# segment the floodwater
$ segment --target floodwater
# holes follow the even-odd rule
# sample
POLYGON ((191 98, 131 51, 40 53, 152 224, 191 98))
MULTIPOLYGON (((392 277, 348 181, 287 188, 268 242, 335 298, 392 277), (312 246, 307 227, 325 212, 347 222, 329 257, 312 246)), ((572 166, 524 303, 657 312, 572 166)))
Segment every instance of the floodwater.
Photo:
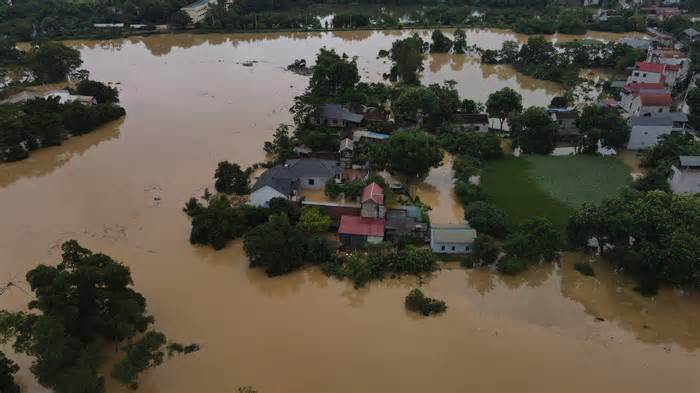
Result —
MULTIPOLYGON (((597 278, 583 277, 570 268, 578 254, 564 256, 561 266, 545 265, 508 279, 484 270, 465 271, 451 266, 424 279, 424 292, 447 301, 448 313, 429 319, 405 312, 402 299, 417 283, 415 278, 387 280, 357 291, 349 284, 324 277, 316 267, 269 279, 261 271, 249 269, 239 241, 218 252, 188 244, 189 220, 181 211, 184 201, 210 187, 216 162, 227 159, 247 166, 264 159, 263 145, 279 122, 288 122, 291 98, 303 91, 308 79, 282 70, 295 58, 311 58, 322 44, 359 56, 363 78, 376 81, 388 68, 375 54, 405 32, 352 32, 342 33, 214 35, 168 35, 115 40, 69 43, 79 49, 93 78, 118 83, 128 116, 95 132, 34 153, 29 160, 0 166, 0 281, 14 280, 26 289, 21 277, 38 262, 55 263, 64 240, 76 239, 86 247, 104 252, 130 265, 136 288, 145 295, 158 328, 177 341, 200 343, 202 351, 172 360, 142 376, 140 393, 229 393, 246 384, 262 392, 521 392, 633 391, 638 392, 696 392, 700 390, 700 296, 665 290, 650 300, 633 293, 631 283, 597 263, 597 278), (237 63, 249 60, 259 60, 252 68, 237 63)), ((450 56, 442 66, 426 64, 425 81, 457 80, 462 97, 484 100, 489 92, 508 85, 523 93, 525 105, 545 105, 558 90, 555 85, 525 78, 504 67, 484 67, 464 56, 450 56)), ((440 188, 439 195, 420 194, 444 219, 461 218, 448 192, 449 165, 444 175, 429 176, 426 182, 440 188)), ((469 31, 469 41, 485 47, 499 47, 501 41, 519 37, 503 30, 469 31)), ((0 308, 22 309, 31 298, 16 287, 0 296, 0 308)), ((22 367, 19 378, 25 392, 43 392, 28 371, 29 359, 16 357, 22 367)), ((127 391, 110 381, 108 393, 127 391)))

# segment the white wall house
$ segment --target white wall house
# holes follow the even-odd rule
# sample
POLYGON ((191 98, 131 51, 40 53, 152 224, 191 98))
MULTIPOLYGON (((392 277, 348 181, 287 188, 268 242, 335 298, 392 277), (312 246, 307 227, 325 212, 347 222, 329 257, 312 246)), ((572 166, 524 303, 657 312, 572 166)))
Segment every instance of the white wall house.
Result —
POLYGON ((685 132, 685 125, 688 119, 686 114, 678 112, 673 112, 669 113, 658 113, 645 116, 636 116, 629 119, 631 131, 630 138, 628 142, 627 148, 631 150, 639 150, 649 148, 655 146, 658 142, 660 136, 669 135, 673 132, 685 132))
POLYGON ((695 194, 700 193, 700 156, 679 156, 679 162, 671 166, 671 173, 668 180, 669 186, 674 193, 681 194, 695 194))
POLYGON ((640 61, 636 62, 632 71, 627 81, 629 83, 657 83, 664 82, 663 79, 664 65, 659 63, 652 63, 640 61))
POLYGON ((264 186, 251 192, 249 199, 249 204, 253 206, 260 207, 267 207, 271 199, 276 198, 282 198, 287 199, 290 197, 270 186, 264 186))
POLYGON ((431 236, 430 243, 432 251, 436 253, 457 254, 465 254, 473 252, 474 241, 477 235, 475 230, 466 225, 431 225, 431 236))
POLYGON ((639 116, 652 113, 669 113, 672 102, 672 98, 670 93, 657 94, 639 93, 631 102, 628 112, 634 116, 639 116))

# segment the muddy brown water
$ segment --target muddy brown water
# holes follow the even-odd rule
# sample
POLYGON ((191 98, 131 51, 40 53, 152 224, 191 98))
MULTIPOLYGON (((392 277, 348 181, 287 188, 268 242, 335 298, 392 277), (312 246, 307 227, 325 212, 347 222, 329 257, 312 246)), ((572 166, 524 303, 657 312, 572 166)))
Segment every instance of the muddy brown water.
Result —
MULTIPOLYGON (((700 302, 698 296, 664 290, 654 299, 639 298, 631 283, 597 262, 597 278, 582 277, 571 268, 574 261, 586 256, 567 253, 560 265, 542 265, 516 277, 501 277, 483 269, 466 271, 450 265, 425 280, 424 292, 447 301, 449 312, 436 318, 424 318, 405 312, 402 299, 417 283, 414 278, 387 280, 356 291, 347 283, 324 277, 316 267, 271 280, 258 270, 249 269, 239 241, 218 252, 188 244, 189 220, 180 210, 187 198, 212 186, 211 176, 217 162, 226 159, 248 165, 263 159, 262 145, 278 123, 289 121, 288 109, 293 96, 303 91, 308 79, 282 70, 295 58, 311 58, 322 44, 358 56, 363 79, 376 80, 389 69, 375 54, 405 32, 354 32, 332 34, 167 35, 107 41, 69 42, 80 50, 94 79, 117 82, 128 116, 91 134, 68 140, 61 146, 34 152, 29 160, 0 166, 0 280, 22 282, 23 273, 39 262, 55 263, 61 241, 76 239, 89 248, 110 254, 130 266, 137 289, 145 294, 157 327, 179 341, 201 343, 202 351, 170 361, 143 375, 139 392, 180 392, 231 393, 244 384, 254 386, 261 392, 522 392, 600 391, 695 392, 700 391, 700 302), (236 63, 248 60, 260 61, 251 68, 236 63)), ((529 79, 505 67, 487 67, 466 56, 433 56, 426 61, 425 81, 456 79, 462 96, 482 100, 492 91, 508 85, 523 93, 525 105, 544 105, 559 91, 558 85, 529 79)), ((435 217, 458 220, 461 213, 448 190, 451 172, 447 167, 427 178, 424 195, 433 205, 435 217)), ((523 39, 504 30, 469 31, 469 42, 496 49, 504 39, 523 39)), ((0 297, 0 308, 21 309, 31 298, 20 290, 12 289, 0 297)), ((23 367, 18 377, 26 392, 45 392, 28 373, 29 359, 15 356, 23 367)), ((108 393, 125 391, 110 380, 108 393)))

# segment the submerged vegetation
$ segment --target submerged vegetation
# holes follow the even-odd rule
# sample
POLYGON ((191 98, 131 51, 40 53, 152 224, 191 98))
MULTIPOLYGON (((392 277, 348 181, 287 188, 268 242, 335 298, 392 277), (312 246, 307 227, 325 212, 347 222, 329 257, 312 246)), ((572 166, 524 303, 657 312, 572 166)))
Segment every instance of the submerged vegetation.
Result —
POLYGON ((419 288, 414 288, 405 299, 405 305, 408 310, 411 311, 417 312, 425 316, 442 313, 447 310, 447 306, 444 301, 427 297, 423 293, 419 288))

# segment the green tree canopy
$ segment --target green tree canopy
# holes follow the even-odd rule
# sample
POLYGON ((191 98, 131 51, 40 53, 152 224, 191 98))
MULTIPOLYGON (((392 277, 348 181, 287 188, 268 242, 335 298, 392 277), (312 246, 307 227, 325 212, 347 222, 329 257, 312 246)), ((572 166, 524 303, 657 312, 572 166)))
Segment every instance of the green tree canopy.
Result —
POLYGON ((44 83, 52 83, 65 81, 70 73, 76 70, 82 63, 80 52, 61 43, 57 42, 47 42, 37 46, 33 47, 28 56, 28 63, 30 68, 38 80, 44 83))
POLYGON ((486 104, 486 112, 492 117, 499 119, 501 132, 503 129, 503 123, 510 113, 515 112, 519 113, 522 109, 522 96, 510 88, 506 87, 489 95, 486 104))
POLYGON ((313 234, 326 232, 331 223, 331 218, 320 210, 318 207, 312 206, 304 206, 301 210, 301 214, 299 220, 296 225, 299 230, 305 233, 313 234))
POLYGON ((403 132, 395 132, 384 142, 373 146, 370 152, 370 156, 374 169, 385 169, 393 173, 401 173, 408 176, 417 177, 427 175, 430 169, 439 166, 442 160, 442 153, 435 138, 433 136, 422 131, 407 131, 403 132))
POLYGON ((502 239, 508 234, 508 220, 505 212, 491 203, 484 201, 477 201, 470 204, 465 207, 465 217, 472 228, 476 229, 478 233, 489 235, 498 239, 502 239))
POLYGON ((419 74, 424 70, 423 66, 424 54, 427 50, 428 44, 424 42, 418 34, 415 34, 410 37, 393 42, 391 50, 388 53, 393 65, 388 76, 392 81, 399 81, 405 84, 414 85, 420 84, 419 74))
POLYGON ((325 48, 321 48, 317 54, 316 63, 309 85, 309 93, 315 96, 325 98, 332 98, 337 97, 342 94, 347 90, 351 89, 359 82, 360 78, 355 59, 349 59, 346 54, 338 55, 334 49, 329 50, 325 48))
POLYGON ((282 214, 270 215, 268 222, 254 228, 244 235, 244 248, 249 259, 251 267, 262 267, 269 276, 276 276, 288 273, 303 265, 305 254, 305 244, 302 232, 290 224, 286 215, 282 214))
POLYGON ((549 154, 554 150, 558 129, 557 125, 546 110, 540 107, 531 107, 522 113, 512 113, 508 118, 509 127, 514 147, 520 147, 523 153, 530 154, 549 154))
POLYGON ((243 195, 248 193, 250 188, 250 183, 249 178, 250 174, 248 170, 243 171, 239 165, 235 163, 231 163, 227 161, 223 161, 218 164, 214 177, 216 179, 215 184, 215 189, 219 192, 226 194, 230 194, 234 193, 238 195, 243 195))
POLYGON ((430 46, 430 53, 448 53, 452 50, 453 46, 453 41, 445 35, 442 31, 438 30, 434 30, 431 36, 432 40, 432 44, 430 46))
POLYGON ((627 122, 617 111, 610 108, 606 108, 595 105, 591 105, 584 108, 577 122, 578 127, 584 135, 583 137, 587 144, 598 145, 598 141, 604 147, 618 149, 624 148, 629 140, 630 134, 630 128, 627 122))

